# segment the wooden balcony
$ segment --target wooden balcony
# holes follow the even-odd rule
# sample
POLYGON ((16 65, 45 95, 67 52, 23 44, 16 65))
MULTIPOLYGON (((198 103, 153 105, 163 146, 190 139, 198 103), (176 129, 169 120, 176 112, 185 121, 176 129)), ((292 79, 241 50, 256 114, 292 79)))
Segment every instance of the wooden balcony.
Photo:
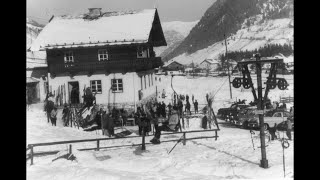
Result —
POLYGON ((52 74, 56 74, 68 72, 72 74, 75 74, 79 72, 87 72, 91 74, 97 71, 103 71, 108 73, 119 72, 136 72, 148 70, 155 68, 156 68, 162 65, 161 57, 154 57, 152 58, 141 58, 137 59, 119 60, 98 61, 96 62, 76 62, 72 63, 54 64, 49 63, 49 72, 52 74))

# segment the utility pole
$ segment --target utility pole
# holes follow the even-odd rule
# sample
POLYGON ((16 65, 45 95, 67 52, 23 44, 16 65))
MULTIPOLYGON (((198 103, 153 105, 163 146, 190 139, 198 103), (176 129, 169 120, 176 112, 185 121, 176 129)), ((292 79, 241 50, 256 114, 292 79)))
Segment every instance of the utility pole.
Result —
POLYGON ((252 92, 256 101, 258 101, 256 114, 260 115, 259 116, 260 135, 261 149, 261 156, 262 158, 260 162, 260 167, 264 168, 268 168, 268 161, 266 157, 265 134, 264 115, 263 117, 264 111, 264 102, 266 102, 270 89, 275 89, 276 85, 281 90, 285 90, 289 85, 285 79, 276 77, 276 68, 279 64, 283 63, 283 59, 273 59, 261 60, 260 53, 255 55, 256 60, 252 60, 237 62, 242 68, 243 78, 234 78, 233 83, 233 87, 238 88, 242 85, 246 89, 252 88, 252 92), (269 77, 267 77, 267 81, 263 84, 266 84, 266 88, 265 93, 263 98, 262 93, 262 87, 261 66, 265 63, 271 63, 271 68, 269 73, 269 77), (248 67, 249 64, 255 64, 257 70, 256 75, 257 73, 257 82, 258 98, 256 95, 248 67))
POLYGON ((193 79, 194 77, 194 63, 192 59, 192 66, 193 70, 192 68, 193 74, 193 79))
POLYGON ((228 70, 229 85, 230 93, 230 99, 232 99, 231 83, 230 77, 229 66, 229 61, 227 51, 227 43, 225 33, 224 35, 226 50, 226 55, 225 56, 227 60, 228 70))
MULTIPOLYGON (((265 133, 264 120, 263 113, 259 113, 260 134, 261 150, 261 154, 262 158, 260 162, 260 166, 263 168, 268 168, 268 161, 266 157, 265 137, 265 133)), ((264 103, 262 99, 262 88, 261 69, 261 63, 259 63, 260 59, 260 55, 258 54, 255 55, 256 61, 257 78, 258 92, 258 102, 257 107, 258 111, 263 111, 264 107, 264 103)))

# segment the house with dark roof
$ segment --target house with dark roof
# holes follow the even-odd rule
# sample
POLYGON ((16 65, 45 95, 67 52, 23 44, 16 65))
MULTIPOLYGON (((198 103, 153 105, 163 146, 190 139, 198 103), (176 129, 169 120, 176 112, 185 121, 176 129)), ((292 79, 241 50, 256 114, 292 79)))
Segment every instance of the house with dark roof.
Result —
POLYGON ((166 71, 184 71, 184 65, 181 64, 175 61, 171 61, 173 62, 169 62, 163 66, 163 70, 166 71))
POLYGON ((96 98, 96 104, 106 104, 118 107, 126 105, 130 106, 134 106, 142 100, 151 96, 156 92, 154 68, 160 67, 162 64, 161 58, 155 56, 154 47, 163 46, 167 45, 163 32, 157 9, 149 9, 138 11, 114 12, 102 12, 100 8, 89 8, 89 12, 78 16, 65 15, 57 17, 52 17, 49 22, 43 29, 31 46, 30 51, 45 50, 47 54, 49 88, 56 92, 61 91, 64 102, 71 103, 83 102, 82 96, 85 88, 90 87, 96 98), (79 92, 71 98, 73 89, 79 92))

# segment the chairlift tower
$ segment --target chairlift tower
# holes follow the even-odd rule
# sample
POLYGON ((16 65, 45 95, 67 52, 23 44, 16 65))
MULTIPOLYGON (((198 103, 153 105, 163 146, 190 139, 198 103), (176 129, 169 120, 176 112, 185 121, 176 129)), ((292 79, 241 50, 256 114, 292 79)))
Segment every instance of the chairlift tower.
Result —
POLYGON ((238 88, 242 85, 246 89, 252 88, 252 92, 254 97, 255 102, 258 102, 257 107, 259 115, 260 132, 261 150, 261 154, 262 158, 260 162, 260 167, 264 168, 268 168, 268 161, 266 157, 265 139, 265 135, 264 131, 265 131, 263 111, 264 111, 264 106, 270 89, 275 89, 276 85, 281 90, 285 90, 289 85, 284 78, 277 78, 276 75, 277 71, 277 67, 283 65, 283 59, 273 59, 261 60, 260 54, 255 54, 254 56, 257 60, 242 61, 238 62, 237 66, 241 69, 243 76, 242 78, 234 78, 232 83, 233 87, 238 88), (264 84, 266 84, 266 88, 265 93, 263 98, 262 96, 262 85, 261 70, 262 64, 266 63, 271 63, 270 71, 267 80, 264 84), (254 89, 252 81, 248 67, 249 64, 255 64, 257 72, 256 71, 257 76, 258 94, 258 98, 256 95, 255 89, 254 89))

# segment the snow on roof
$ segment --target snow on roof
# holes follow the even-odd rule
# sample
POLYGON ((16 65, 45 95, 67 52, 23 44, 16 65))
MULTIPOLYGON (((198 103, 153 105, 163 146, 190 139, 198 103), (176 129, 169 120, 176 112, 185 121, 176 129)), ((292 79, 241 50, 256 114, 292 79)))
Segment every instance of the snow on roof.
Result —
POLYGON ((109 43, 118 44, 143 43, 149 42, 148 41, 156 13, 156 9, 147 9, 140 11, 122 12, 111 12, 105 13, 97 19, 89 20, 84 18, 86 15, 74 16, 66 15, 53 18, 44 28, 31 46, 31 50, 34 51, 41 49, 48 45, 55 46, 59 45, 63 47, 69 45, 68 47, 94 45, 92 46, 111 44, 109 43))
POLYGON ((217 60, 213 59, 206 59, 199 64, 201 64, 205 62, 205 61, 211 64, 218 64, 219 62, 217 60))

